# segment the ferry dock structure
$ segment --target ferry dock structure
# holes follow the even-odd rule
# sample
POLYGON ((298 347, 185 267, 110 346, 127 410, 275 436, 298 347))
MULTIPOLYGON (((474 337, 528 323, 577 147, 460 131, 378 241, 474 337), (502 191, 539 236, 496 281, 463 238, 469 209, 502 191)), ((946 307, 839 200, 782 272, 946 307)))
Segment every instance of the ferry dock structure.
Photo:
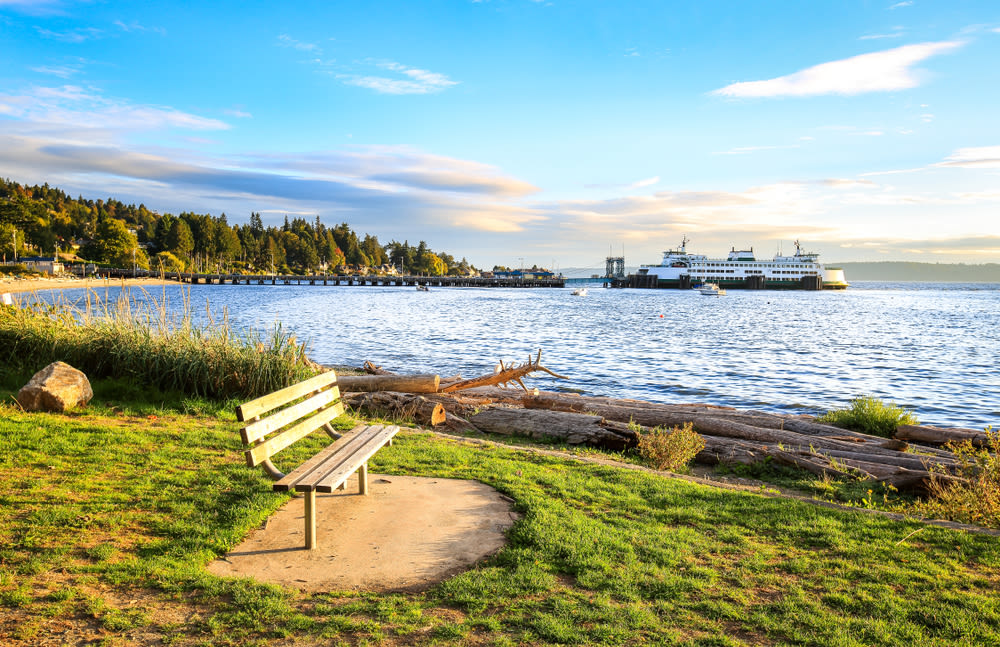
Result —
POLYGON ((276 274, 185 273, 175 272, 155 272, 138 269, 109 269, 101 268, 95 274, 108 278, 125 278, 146 277, 191 284, 240 285, 307 285, 338 286, 429 287, 524 288, 565 288, 566 281, 564 277, 543 278, 505 277, 362 275, 315 274, 311 275, 276 274))

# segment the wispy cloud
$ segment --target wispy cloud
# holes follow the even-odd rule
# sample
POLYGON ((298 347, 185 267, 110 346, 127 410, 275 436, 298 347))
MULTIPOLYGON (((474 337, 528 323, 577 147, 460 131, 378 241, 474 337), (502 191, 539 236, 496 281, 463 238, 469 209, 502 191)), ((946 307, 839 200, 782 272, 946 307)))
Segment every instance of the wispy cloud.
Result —
POLYGON ((32 71, 65 79, 67 79, 77 74, 81 71, 81 67, 77 65, 60 65, 56 66, 45 66, 31 67, 32 71))
POLYGON ((893 10, 908 7, 914 4, 913 0, 905 0, 891 5, 888 10, 893 10))
POLYGON ((79 28, 67 31, 54 31, 35 26, 35 28, 39 35, 45 38, 62 42, 76 44, 102 37, 104 34, 103 30, 91 27, 85 28, 79 28))
POLYGON ((740 98, 761 97, 815 96, 832 94, 853 95, 872 92, 881 92, 906 89, 918 86, 920 82, 915 65, 929 58, 961 47, 964 43, 960 41, 944 41, 910 45, 821 64, 788 75, 767 80, 735 83, 713 91, 714 95, 740 98))
POLYGON ((888 33, 872 34, 860 36, 858 40, 872 40, 889 39, 898 38, 904 35, 904 33, 901 27, 896 27, 895 31, 888 33))
POLYGON ((61 13, 61 7, 64 3, 63 0, 0 0, 0 8, 9 8, 24 13, 34 15, 44 15, 61 13))
MULTIPOLYGON (((800 144, 790 144, 788 145, 767 145, 749 146, 737 147, 724 151, 716 151, 711 154, 715 155, 744 155, 759 151, 787 149, 801 148, 800 144)), ((803 141, 807 141, 805 138, 803 141)))
POLYGON ((279 45, 292 48, 300 51, 315 52, 319 52, 320 48, 317 44, 300 41, 291 37, 286 34, 279 34, 278 39, 279 45))
POLYGON ((659 176, 655 176, 653 177, 639 180, 631 184, 630 187, 631 189, 643 188, 657 184, 661 181, 659 176))
POLYGON ((975 168, 1000 168, 1000 146, 986 146, 982 147, 971 147, 958 149, 937 165, 944 167, 975 168))
POLYGON ((222 112, 227 115, 237 118, 252 118, 252 114, 248 112, 236 109, 227 109, 222 112))
POLYGON ((375 64, 378 68, 396 74, 396 76, 357 75, 341 74, 337 75, 345 84, 368 88, 380 93, 401 95, 406 94, 425 94, 439 92, 459 83, 450 79, 446 75, 416 68, 411 68, 395 62, 383 62, 375 64))
POLYGON ((122 31, 129 32, 140 32, 138 33, 149 32, 156 33, 162 35, 166 35, 166 29, 159 27, 147 27, 142 25, 135 21, 127 23, 121 20, 116 20, 112 23, 122 31))
POLYGON ((230 127, 225 122, 188 113, 168 106, 136 105, 122 99, 105 97, 95 88, 72 85, 65 85, 57 87, 34 87, 20 94, 0 94, 0 111, 17 119, 16 126, 21 132, 57 129, 127 131, 173 128, 196 130, 224 130, 230 127))

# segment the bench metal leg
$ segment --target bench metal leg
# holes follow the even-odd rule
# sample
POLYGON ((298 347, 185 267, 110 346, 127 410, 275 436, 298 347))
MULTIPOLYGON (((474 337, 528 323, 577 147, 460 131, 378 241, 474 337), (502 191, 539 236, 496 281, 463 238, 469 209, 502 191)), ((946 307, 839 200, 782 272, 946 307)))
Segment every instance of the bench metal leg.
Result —
POLYGON ((317 548, 316 535, 316 490, 310 490, 305 493, 304 505, 305 503, 305 540, 306 548, 311 550, 317 548))
POLYGON ((361 465, 358 470, 359 493, 363 495, 368 495, 368 467, 367 462, 361 465))

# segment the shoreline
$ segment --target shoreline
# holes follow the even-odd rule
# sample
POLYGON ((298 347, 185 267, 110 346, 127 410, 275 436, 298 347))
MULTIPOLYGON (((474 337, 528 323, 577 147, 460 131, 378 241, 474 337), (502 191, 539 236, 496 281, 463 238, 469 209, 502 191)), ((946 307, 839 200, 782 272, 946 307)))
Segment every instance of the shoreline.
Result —
POLYGON ((143 288, 177 284, 177 282, 154 278, 133 278, 115 279, 93 278, 78 279, 56 278, 34 278, 30 279, 0 280, 0 293, 25 293, 58 290, 89 288, 97 289, 115 287, 136 287, 143 288))

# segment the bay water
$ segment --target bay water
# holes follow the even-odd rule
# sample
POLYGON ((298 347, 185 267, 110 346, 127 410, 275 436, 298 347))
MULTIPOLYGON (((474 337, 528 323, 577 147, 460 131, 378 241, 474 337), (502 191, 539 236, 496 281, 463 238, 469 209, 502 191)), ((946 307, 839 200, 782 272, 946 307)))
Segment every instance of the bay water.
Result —
MULTIPOLYGON (((148 291, 130 290, 131 298, 165 300, 169 309, 180 309, 186 300, 196 320, 225 315, 232 327, 267 332, 277 324, 308 345, 310 358, 322 364, 359 366, 367 359, 393 372, 472 376, 491 373, 498 360, 524 362, 541 348, 543 365, 571 379, 528 378, 527 384, 538 388, 674 403, 698 402, 789 413, 819 413, 846 406, 855 395, 872 395, 912 409, 923 424, 977 428, 1000 424, 1000 284, 968 284, 856 282, 846 291, 731 291, 724 297, 701 296, 697 291, 606 289, 594 283, 586 296, 573 296, 570 289, 432 288, 424 293, 411 287, 172 285, 148 291)), ((65 301, 80 301, 84 290, 66 290, 65 301)), ((98 290, 100 298, 116 299, 117 289, 98 290)))

